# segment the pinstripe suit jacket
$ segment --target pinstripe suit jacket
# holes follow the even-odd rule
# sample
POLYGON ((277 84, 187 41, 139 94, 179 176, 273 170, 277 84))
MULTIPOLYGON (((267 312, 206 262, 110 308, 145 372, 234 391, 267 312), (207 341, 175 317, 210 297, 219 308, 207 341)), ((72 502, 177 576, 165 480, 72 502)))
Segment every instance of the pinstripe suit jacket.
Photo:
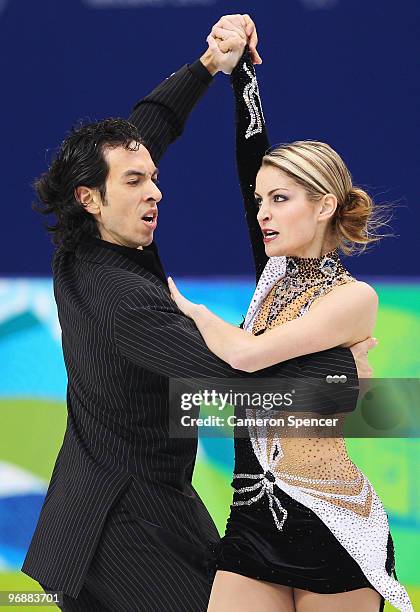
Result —
MULTIPOLYGON (((107 513, 120 495, 130 495, 139 517, 160 526, 177 541, 184 540, 200 555, 218 539, 215 526, 191 485, 197 443, 196 439, 171 439, 168 435, 168 377, 231 377, 241 375, 209 352, 193 322, 179 312, 170 298, 166 284, 134 259, 93 241, 79 246, 75 253, 59 251, 53 260, 54 288, 62 332, 63 351, 68 377, 67 401, 68 413, 67 428, 36 529, 22 569, 26 573, 52 589, 61 590, 75 598, 80 592, 87 570, 105 526, 107 513)), ((189 113, 210 82, 205 70, 194 64, 175 73, 135 107, 130 121, 136 122, 156 164, 170 142, 180 134, 189 113)), ((349 351, 337 350, 313 357, 309 362, 294 360, 269 369, 270 376, 300 376, 304 367, 315 367, 320 374, 338 370, 349 375, 354 374, 354 364, 349 351)))

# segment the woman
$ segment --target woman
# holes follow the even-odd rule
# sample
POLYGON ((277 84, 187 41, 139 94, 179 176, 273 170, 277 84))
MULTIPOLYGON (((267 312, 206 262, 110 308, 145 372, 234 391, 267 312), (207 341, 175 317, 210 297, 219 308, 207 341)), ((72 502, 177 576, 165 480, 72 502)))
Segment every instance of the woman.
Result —
MULTIPOLYGON (((341 264, 338 249, 348 253, 377 239, 372 232, 375 207, 366 192, 352 185, 351 176, 339 155, 323 142, 303 141, 277 147, 267 154, 268 144, 253 65, 246 52, 232 74, 237 110, 237 150, 240 179, 259 281, 242 329, 231 326, 201 305, 193 304, 181 295, 173 281, 169 279, 172 297, 183 312, 194 320, 208 346, 216 355, 236 369, 253 372, 282 361, 339 346, 349 346, 370 336, 374 328, 378 301, 375 291, 368 285, 353 279, 341 264)), ((385 511, 369 481, 348 457, 343 438, 281 438, 278 432, 260 427, 250 427, 248 439, 235 439, 234 496, 225 536, 222 540, 216 577, 209 606, 211 612, 259 610, 266 612, 326 612, 330 610, 372 612, 383 609, 385 598, 403 612, 413 611, 407 592, 395 579, 393 547, 385 511)))

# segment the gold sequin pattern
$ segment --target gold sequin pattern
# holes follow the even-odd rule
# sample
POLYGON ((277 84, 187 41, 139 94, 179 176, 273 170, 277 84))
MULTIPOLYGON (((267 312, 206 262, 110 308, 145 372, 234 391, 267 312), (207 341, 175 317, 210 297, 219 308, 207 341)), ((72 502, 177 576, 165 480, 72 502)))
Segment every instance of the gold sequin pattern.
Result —
POLYGON ((286 261, 286 275, 276 283, 267 296, 254 322, 253 333, 257 334, 266 329, 270 329, 303 315, 310 307, 315 300, 331 291, 335 287, 355 280, 346 270, 341 263, 337 249, 319 258, 308 258, 288 257, 286 261))

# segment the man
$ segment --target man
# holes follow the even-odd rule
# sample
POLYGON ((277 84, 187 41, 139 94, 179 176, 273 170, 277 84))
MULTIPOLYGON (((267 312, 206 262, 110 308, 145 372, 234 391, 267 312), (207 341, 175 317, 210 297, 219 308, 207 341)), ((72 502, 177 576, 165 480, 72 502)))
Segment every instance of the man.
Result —
MULTIPOLYGON (((68 376, 68 418, 66 431, 36 529, 22 570, 40 582, 46 590, 64 591, 64 610, 123 610, 153 612, 205 612, 212 582, 212 551, 219 541, 215 525, 191 484, 197 445, 196 439, 171 439, 168 434, 168 377, 231 377, 240 375, 209 352, 191 320, 183 316, 172 303, 153 237, 162 195, 157 185, 157 164, 169 144, 181 133, 188 115, 218 71, 230 72, 241 56, 247 37, 257 63, 255 28, 248 17, 226 18, 217 31, 220 49, 210 39, 208 51, 194 65, 181 68, 136 106, 129 121, 107 120, 77 129, 64 141, 53 164, 36 185, 45 213, 55 213, 54 241, 58 247, 53 264, 55 294, 62 331, 63 350, 68 376), (229 21, 234 29, 224 31, 229 21)), ((327 375, 339 360, 342 373, 355 377, 355 365, 349 350, 339 349, 311 357, 327 375)), ((293 376, 300 367, 293 361, 270 369, 270 376, 293 376)))

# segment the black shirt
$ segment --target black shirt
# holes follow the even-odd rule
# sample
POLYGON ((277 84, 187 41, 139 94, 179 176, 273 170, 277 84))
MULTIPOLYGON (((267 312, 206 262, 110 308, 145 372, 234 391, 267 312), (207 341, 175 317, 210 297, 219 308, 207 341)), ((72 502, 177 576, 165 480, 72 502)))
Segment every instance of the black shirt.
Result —
POLYGON ((158 254, 158 250, 156 245, 153 241, 149 246, 144 247, 141 249, 115 244, 98 238, 91 238, 91 242, 102 248, 113 250, 121 254, 131 260, 157 277, 165 284, 167 284, 167 278, 158 254))

